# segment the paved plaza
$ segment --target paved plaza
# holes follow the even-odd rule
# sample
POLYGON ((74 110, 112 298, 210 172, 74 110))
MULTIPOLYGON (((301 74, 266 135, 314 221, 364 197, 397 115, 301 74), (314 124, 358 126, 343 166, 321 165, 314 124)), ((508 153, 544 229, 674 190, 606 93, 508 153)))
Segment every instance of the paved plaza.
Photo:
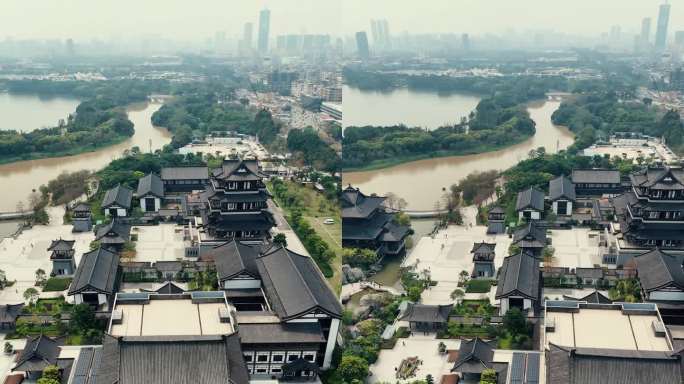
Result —
POLYGON ((460 340, 436 340, 434 333, 430 335, 417 334, 405 339, 398 339, 397 343, 393 349, 385 349, 381 350, 377 361, 370 366, 371 375, 368 379, 368 382, 373 383, 383 382, 388 383, 405 382, 411 382, 417 380, 424 379, 427 374, 431 374, 437 383, 441 374, 448 373, 452 366, 452 363, 448 363, 446 354, 439 354, 438 347, 440 341, 444 342, 447 346, 447 350, 457 350, 460 346, 460 340), (417 357, 424 362, 416 371, 416 376, 405 380, 398 380, 395 375, 395 370, 405 358, 417 357))
POLYGON ((550 230, 547 235, 551 242, 551 245, 555 250, 553 266, 557 267, 582 268, 589 268, 593 267, 597 264, 602 264, 601 251, 599 247, 599 231, 593 231, 587 228, 575 228, 568 230, 550 230))
POLYGON ((137 234, 138 240, 136 243, 136 254, 135 261, 145 262, 166 261, 171 261, 184 258, 185 247, 190 243, 183 240, 183 227, 175 224, 170 224, 164 223, 153 226, 134 226, 131 231, 132 236, 137 234))

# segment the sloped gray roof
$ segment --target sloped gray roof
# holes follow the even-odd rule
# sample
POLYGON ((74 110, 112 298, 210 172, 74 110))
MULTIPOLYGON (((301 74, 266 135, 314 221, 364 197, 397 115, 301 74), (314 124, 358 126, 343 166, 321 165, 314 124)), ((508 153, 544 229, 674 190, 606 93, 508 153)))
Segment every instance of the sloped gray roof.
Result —
POLYGON ((67 294, 72 295, 84 291, 95 291, 106 294, 112 294, 116 283, 119 261, 119 256, 117 253, 110 251, 105 248, 100 248, 86 253, 82 256, 67 294))
POLYGON ((72 250, 75 242, 75 240, 65 240, 60 238, 60 239, 52 241, 50 246, 48 247, 48 251, 67 251, 72 250))
POLYGON ((212 175, 223 180, 236 181, 258 180, 263 178, 266 176, 259 171, 258 161, 253 159, 225 159, 221 167, 213 170, 212 175))
POLYGON ((209 172, 207 167, 166 167, 161 169, 161 180, 209 180, 209 172))
POLYGON ((96 384, 96 375, 101 362, 102 352, 102 347, 85 347, 80 350, 73 372, 72 384, 96 384))
POLYGON ((542 248, 547 244, 546 230, 538 225, 535 221, 532 221, 514 231, 512 243, 524 248, 542 248))
POLYGON ((15 366, 11 371, 41 371, 49 365, 56 365, 61 349, 55 340, 43 335, 32 337, 28 338, 25 346, 18 358, 15 366))
POLYGON ((389 242, 395 242, 403 240, 410 232, 410 227, 406 226, 400 225, 391 220, 386 223, 381 239, 382 241, 389 242))
POLYGON ((5 323, 14 323, 19 315, 22 311, 25 304, 21 303, 19 304, 12 304, 0 305, 0 322, 5 323))
POLYGON ((527 209, 531 209, 539 211, 544 211, 544 193, 536 188, 531 187, 527 189, 518 193, 516 203, 516 211, 527 209))
POLYGON ((163 182, 157 174, 151 173, 143 177, 138 180, 137 196, 140 198, 150 195, 162 198, 164 197, 164 187, 163 182))
POLYGON ((405 320, 411 322, 447 323, 450 314, 453 308, 453 304, 445 305, 435 305, 413 304, 409 304, 405 313, 400 320, 405 320))
POLYGON ((463 340, 459 349, 459 355, 450 372, 460 372, 473 373, 480 372, 485 369, 489 369, 493 368, 493 362, 494 350, 493 346, 479 338, 477 338, 470 340, 463 340))
POLYGON ((386 198, 378 196, 368 196, 362 193, 358 188, 353 188, 351 185, 343 190, 341 201, 342 205, 342 218, 365 218, 381 207, 386 198))
POLYGON ((240 324, 238 331, 241 340, 243 344, 269 344, 292 343, 320 343, 325 342, 319 322, 311 322, 309 323, 266 323, 240 324))
POLYGON ((78 212, 90 212, 90 207, 88 204, 81 202, 80 201, 73 209, 73 211, 78 212))
POLYGON ((131 206, 133 191, 127 187, 123 186, 119 184, 115 188, 110 189, 106 192, 101 205, 104 209, 113 205, 117 205, 123 208, 129 209, 131 206))
POLYGON ((631 174, 630 179, 634 186, 651 188, 652 189, 684 189, 684 169, 680 168, 661 167, 659 168, 646 168, 631 174))
POLYGON ((683 383, 683 377, 681 357, 670 352, 635 350, 625 350, 586 348, 574 348, 558 346, 550 343, 547 353, 547 383, 560 384, 620 384, 683 383))
POLYGON ((655 290, 669 286, 675 286, 684 291, 684 255, 675 255, 666 253, 657 248, 644 254, 638 256, 634 258, 640 283, 643 289, 647 291, 655 290))
POLYGON ((204 252, 201 260, 213 260, 215 264, 219 281, 229 279, 241 273, 246 273, 258 279, 259 277, 259 271, 256 264, 256 259, 259 254, 259 249, 235 240, 229 241, 204 252))
POLYGON ((609 298, 599 292, 595 290, 587 295, 581 298, 576 298, 564 295, 563 294, 564 299, 568 300, 577 301, 585 301, 592 304, 610 304, 614 302, 609 298))
POLYGON ((483 241, 482 242, 478 242, 474 243, 472 248, 470 252, 473 253, 491 253, 495 252, 496 243, 487 243, 483 241))
POLYGON ((520 253, 506 257, 503 262, 502 267, 500 268, 496 293, 495 298, 497 299, 510 296, 522 296, 534 300, 539 300, 540 273, 538 260, 525 252, 520 253))
POLYGON ((120 219, 115 217, 108 223, 97 228, 96 232, 95 239, 103 244, 122 244, 129 240, 130 238, 131 225, 120 219), (110 232, 115 234, 115 236, 106 236, 110 232))
POLYGON ((292 319, 313 311, 319 310, 335 318, 340 318, 342 314, 342 307, 337 297, 331 290, 322 274, 311 257, 298 254, 283 247, 279 247, 257 258, 256 262, 262 282, 262 286, 272 308, 282 320, 292 319))
POLYGON ((599 169, 577 169, 572 171, 572 182, 576 184, 596 183, 601 184, 617 184, 621 183, 620 172, 617 170, 599 169))
POLYGON ((574 201, 576 197, 575 187, 571 180, 563 175, 559 177, 554 179, 549 182, 549 197, 552 201, 564 198, 569 200, 574 201))
POLYGON ((228 383, 243 384, 249 383, 249 376, 243 357, 238 333, 230 335, 212 336, 174 336, 140 337, 116 337, 105 335, 102 359, 97 376, 97 384, 193 384, 197 383, 210 384, 224 384, 228 383))

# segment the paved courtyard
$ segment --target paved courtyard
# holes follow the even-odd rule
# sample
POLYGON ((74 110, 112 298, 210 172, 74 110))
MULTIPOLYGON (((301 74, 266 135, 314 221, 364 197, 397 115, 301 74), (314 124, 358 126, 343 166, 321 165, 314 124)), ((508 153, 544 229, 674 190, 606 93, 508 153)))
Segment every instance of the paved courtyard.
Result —
POLYGON ((555 250, 553 266, 574 268, 581 267, 587 268, 592 267, 596 264, 602 264, 601 253, 599 246, 599 231, 593 231, 587 228, 574 228, 570 230, 550 230, 548 236, 551 241, 551 245, 555 250))
POLYGON ((158 261, 171 261, 184 258, 186 243, 183 239, 183 227, 179 225, 165 223, 154 226, 136 226, 132 228, 131 234, 138 234, 138 240, 136 243, 136 256, 135 261, 153 262, 158 261))
MULTIPOLYGON (((497 269, 502 265, 504 257, 506 257, 511 240, 507 235, 498 235, 494 236, 486 234, 486 226, 451 226, 439 231, 433 237, 427 236, 420 239, 412 252, 403 262, 403 266, 416 265, 416 271, 428 270, 432 280, 439 283, 424 292, 422 298, 423 304, 443 304, 452 302, 450 295, 453 290, 457 288, 460 272, 464 270, 471 272, 473 267, 471 250, 474 243, 483 241, 492 243, 496 243, 496 255, 494 263, 497 269)), ((486 294, 468 294, 468 298, 483 298, 486 294)))
POLYGON ((50 274, 52 267, 47 249, 53 240, 61 238, 68 240, 75 240, 75 260, 77 265, 82 254, 89 251, 89 244, 94 238, 93 233, 71 233, 72 226, 63 224, 64 209, 60 207, 51 207, 47 209, 50 217, 50 224, 43 226, 35 226, 31 229, 25 230, 15 239, 11 238, 5 238, 0 241, 0 267, 6 274, 8 280, 14 280, 18 282, 13 286, 0 291, 0 304, 16 303, 24 301, 22 294, 26 288, 34 286, 35 280, 35 271, 40 268, 50 274))
POLYGON ((448 373, 451 368, 451 363, 447 363, 447 355, 441 355, 438 351, 438 346, 440 341, 444 342, 447 346, 447 350, 457 350, 460 346, 460 340, 437 340, 434 334, 426 336, 422 334, 415 334, 407 339, 399 339, 393 349, 383 349, 380 353, 377 361, 370 366, 371 375, 367 381, 371 383, 386 382, 384 383, 410 382, 424 378, 427 374, 431 374, 434 378, 435 382, 439 382, 441 374, 448 373), (417 370, 415 377, 404 380, 398 380, 395 375, 395 368, 398 368, 403 359, 416 356, 424 362, 417 370))

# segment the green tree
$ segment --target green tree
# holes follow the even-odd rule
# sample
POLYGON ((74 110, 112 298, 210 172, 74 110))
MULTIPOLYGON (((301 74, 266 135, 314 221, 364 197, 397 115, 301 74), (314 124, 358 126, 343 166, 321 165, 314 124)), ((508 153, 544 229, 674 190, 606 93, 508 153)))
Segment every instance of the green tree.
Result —
POLYGON ((481 374, 480 380, 480 384, 496 384, 497 382, 497 374, 495 370, 493 369, 484 369, 481 374))
POLYGON ((45 284, 46 278, 46 272, 42 269, 40 268, 35 271, 36 285, 41 286, 42 286, 45 284))
POLYGON ((73 330, 78 333, 82 334, 88 330, 97 327, 97 321, 93 309, 87 304, 80 304, 72 306, 71 313, 70 325, 73 330))
POLYGON ((504 329, 512 335, 525 334, 527 331, 527 321, 520 309, 514 307, 510 309, 505 313, 503 321, 504 329))
POLYGON ((286 247, 287 245, 287 240, 286 235, 282 233, 277 233, 273 238, 273 243, 280 246, 286 247))
POLYGON ((30 287, 25 290, 23 294, 24 299, 29 302, 29 305, 34 305, 34 304, 37 299, 39 295, 39 292, 34 288, 30 287))
POLYGON ((461 300, 465 296, 465 292, 463 290, 459 289, 455 289, 450 295, 451 299, 455 301, 457 301, 461 300))
POLYGON ((353 380, 358 380, 363 382, 368 375, 369 369, 369 365, 367 361, 362 358, 357 356, 346 355, 342 357, 342 358, 337 370, 338 374, 342 377, 349 382, 353 380))
POLYGON ((43 371, 41 376, 36 383, 41 384, 59 384, 61 381, 61 373, 59 367, 52 365, 48 365, 43 371))

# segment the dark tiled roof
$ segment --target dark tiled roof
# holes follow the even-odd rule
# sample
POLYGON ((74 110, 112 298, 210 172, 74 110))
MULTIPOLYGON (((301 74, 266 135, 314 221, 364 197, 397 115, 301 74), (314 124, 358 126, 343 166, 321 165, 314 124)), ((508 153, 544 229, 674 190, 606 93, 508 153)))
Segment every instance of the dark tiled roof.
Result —
POLYGON ((675 168, 664 167, 660 168, 648 168, 635 172, 630 175, 630 180, 633 185, 639 187, 645 187, 653 189, 665 189, 669 190, 674 189, 684 189, 684 169, 680 168, 675 168))
POLYGON ((295 375, 299 372, 305 371, 320 372, 320 368, 316 363, 310 362, 302 358, 300 358, 282 365, 283 374, 288 374, 295 375))
POLYGON ((42 371, 47 365, 55 365, 61 350, 56 341, 46 336, 40 335, 41 336, 30 337, 28 338, 25 346, 18 358, 15 367, 11 370, 16 371, 42 371))
POLYGON ((130 239, 131 226, 126 222, 118 218, 114 218, 108 223, 99 227, 96 231, 95 239, 103 244, 122 244, 130 239), (108 236, 111 232, 115 236, 108 236))
POLYGON ((497 205, 497 206, 492 207, 488 212, 488 213, 493 214, 504 214, 505 212, 505 211, 502 207, 497 205))
POLYGON ((393 214, 382 212, 381 211, 376 213, 370 218, 368 220, 360 221, 353 220, 353 221, 343 219, 342 232, 342 239, 363 240, 376 240, 383 232, 385 227, 392 219, 393 214))
POLYGON ((505 232, 505 224, 500 222, 490 222, 487 229, 487 234, 501 234, 505 232))
POLYGON ((228 383, 243 384, 249 383, 249 376, 243 357, 238 333, 227 336, 120 337, 105 335, 102 359, 97 376, 97 384, 194 384, 198 383, 209 384, 224 384, 228 383))
POLYGON ((494 350, 493 346, 479 338, 477 338, 470 340, 462 340, 459 352, 458 358, 450 372, 456 372, 475 373, 480 372, 485 369, 493 368, 493 362, 494 350))
POLYGON ((22 303, 18 304, 14 304, 0 305, 0 323, 14 323, 19 315, 22 311, 25 304, 22 303))
POLYGON ((72 250, 75 242, 75 240, 64 240, 60 238, 60 239, 52 241, 50 247, 49 245, 48 251, 67 251, 72 250))
POLYGON ((268 323, 240 324, 238 330, 242 344, 270 344, 293 343, 321 343, 325 342, 319 322, 312 322, 310 323, 268 323))
POLYGON ((88 204, 81 202, 82 203, 78 203, 73 209, 74 212, 90 212, 90 207, 88 204))
POLYGON ((571 177, 573 183, 578 184, 592 183, 599 184, 620 184, 620 174, 618 170, 595 169, 579 170, 573 170, 571 177))
POLYGON ((212 170, 212 176, 227 181, 242 181, 259 180, 267 176, 259 172, 258 161, 253 159, 225 159, 221 167, 216 169, 212 170))
POLYGON ((72 295, 84 291, 95 291, 107 294, 112 294, 116 283, 119 260, 118 254, 103 248, 99 248, 95 250, 87 253, 82 256, 69 289, 68 295, 72 295))
POLYGON ((474 243, 472 248, 470 252, 473 253, 491 253, 495 252, 496 243, 487 243, 483 241, 479 243, 474 243))
POLYGON ((395 242, 403 240, 410 232, 410 227, 404 226, 398 224, 393 221, 389 221, 385 226, 381 239, 382 241, 389 242, 395 242))
POLYGON ((143 177, 138 180, 137 197, 144 197, 150 195, 162 198, 164 197, 164 186, 162 181, 160 177, 153 173, 151 173, 143 177))
POLYGON ((236 240, 232 240, 208 250, 201 256, 202 260, 213 260, 216 266, 219 281, 232 278, 242 273, 247 273, 255 278, 259 278, 259 271, 256 265, 256 259, 259 254, 259 249, 242 243, 236 240))
POLYGON ((518 193, 516 203, 516 211, 527 209, 533 209, 539 211, 544 211, 544 193, 536 188, 531 187, 527 189, 518 193))
POLYGON ((313 260, 309 257, 295 253, 281 246, 257 258, 256 262, 262 281, 263 288, 272 308, 282 320, 286 320, 298 317, 309 312, 319 310, 324 312, 335 318, 341 317, 342 307, 337 297, 327 284, 325 279, 313 260))
POLYGON ((174 294, 185 293, 184 289, 174 283, 175 282, 170 281, 165 282, 165 283, 155 290, 156 293, 165 294, 174 294))
POLYGON ((573 201, 576 199, 575 187, 571 180, 564 176, 560 176, 560 177, 553 179, 549 182, 549 196, 550 200, 557 200, 563 198, 573 201))
POLYGON ((102 352, 102 347, 87 347, 81 349, 74 368, 73 371, 73 378, 71 384, 96 384, 96 375, 101 362, 102 352))
POLYGON ((499 272, 497 288, 495 296, 497 299, 510 296, 522 296, 534 300, 539 300, 540 273, 538 260, 525 252, 522 252, 505 258, 499 272))
POLYGON ((405 313, 400 320, 405 320, 411 322, 447 323, 449 316, 454 305, 435 305, 413 304, 409 304, 405 313))
POLYGON ((117 186, 107 191, 103 199, 101 206, 104 208, 106 208, 113 205, 117 205, 123 208, 129 209, 131 206, 133 191, 127 187, 121 185, 117 185, 117 186))
POLYGON ((587 348, 568 348, 550 344, 546 354, 547 364, 547 383, 560 384, 621 384, 682 383, 683 374, 682 369, 681 356, 674 355, 670 352, 631 350, 622 350, 587 348))
POLYGON ((584 301, 588 303, 595 304, 611 304, 613 301, 596 290, 591 293, 581 298, 576 298, 564 295, 564 299, 575 301, 584 301))
POLYGON ((675 286, 684 291, 684 271, 683 267, 684 261, 684 256, 669 254, 657 249, 651 251, 634 258, 640 283, 644 290, 649 291, 655 290, 669 286, 675 286))
POLYGON ((513 237, 513 244, 516 244, 524 248, 541 248, 545 246, 547 242, 546 234, 546 230, 533 221, 515 230, 513 237))
POLYGON ((275 225, 275 221, 270 211, 266 210, 263 210, 257 214, 241 213, 226 215, 214 214, 206 215, 205 226, 212 227, 218 230, 227 231, 250 230, 268 230, 275 225))
POLYGON ((381 207, 386 198, 377 196, 368 196, 362 193, 359 189, 349 186, 343 190, 341 201, 342 205, 342 218, 365 218, 381 207))
POLYGON ((209 172, 207 167, 168 167, 166 168, 162 168, 161 173, 161 180, 209 180, 209 172))

